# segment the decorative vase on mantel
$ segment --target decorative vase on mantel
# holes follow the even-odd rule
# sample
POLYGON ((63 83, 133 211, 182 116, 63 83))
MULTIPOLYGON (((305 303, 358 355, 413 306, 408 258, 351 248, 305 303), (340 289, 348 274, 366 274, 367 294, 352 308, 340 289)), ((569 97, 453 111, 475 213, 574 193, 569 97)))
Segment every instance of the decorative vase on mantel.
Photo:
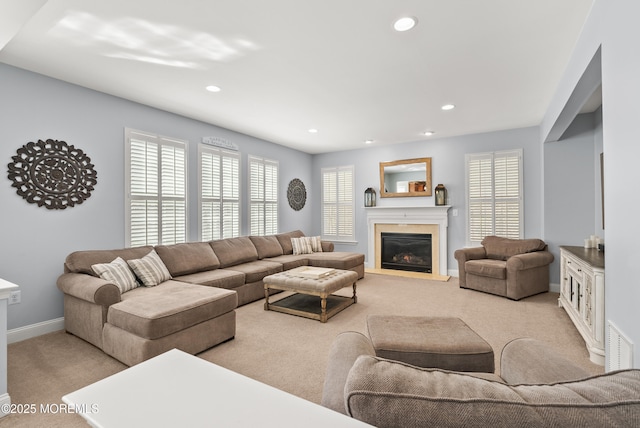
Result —
POLYGON ((376 205, 376 193, 374 189, 370 187, 365 190, 364 195, 364 206, 367 207, 375 207, 376 205))
POLYGON ((447 194, 447 190, 443 184, 438 184, 435 188, 435 205, 438 206, 442 206, 446 205, 447 194))

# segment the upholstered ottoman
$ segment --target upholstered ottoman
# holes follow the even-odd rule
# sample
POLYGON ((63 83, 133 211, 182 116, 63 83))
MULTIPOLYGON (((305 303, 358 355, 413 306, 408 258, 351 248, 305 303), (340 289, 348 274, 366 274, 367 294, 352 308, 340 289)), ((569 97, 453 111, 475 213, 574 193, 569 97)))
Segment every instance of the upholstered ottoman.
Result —
POLYGON ((420 317, 377 315, 369 315, 367 319, 367 329, 377 356, 394 360, 402 361, 415 366, 430 368, 436 368, 457 371, 493 373, 495 368, 494 355, 491 346, 459 318, 451 317, 420 317))

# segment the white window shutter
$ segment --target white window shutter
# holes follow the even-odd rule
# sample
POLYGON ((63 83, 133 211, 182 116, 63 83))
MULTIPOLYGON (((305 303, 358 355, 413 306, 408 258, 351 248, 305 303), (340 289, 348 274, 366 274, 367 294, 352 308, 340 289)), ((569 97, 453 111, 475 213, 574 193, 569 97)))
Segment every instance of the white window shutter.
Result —
POLYGON ((279 167, 278 162, 266 159, 250 156, 249 161, 250 203, 250 235, 268 235, 278 233, 278 173, 279 167))
POLYGON ((354 202, 354 170, 353 166, 347 166, 345 167, 324 168, 321 172, 322 176, 322 237, 328 240, 343 241, 351 241, 355 239, 354 232, 354 215, 355 211, 354 202))

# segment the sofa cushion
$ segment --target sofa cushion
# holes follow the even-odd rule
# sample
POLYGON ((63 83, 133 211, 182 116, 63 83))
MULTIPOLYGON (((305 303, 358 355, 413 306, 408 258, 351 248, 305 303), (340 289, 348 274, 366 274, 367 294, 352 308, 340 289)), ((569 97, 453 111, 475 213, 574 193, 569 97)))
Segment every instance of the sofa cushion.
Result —
POLYGON ((154 248, 173 277, 219 268, 220 263, 216 255, 208 242, 194 242, 192 243, 183 243, 171 245, 159 245, 154 248))
POLYGON ((470 260, 465 263, 465 272, 468 274, 472 274, 480 276, 498 279, 505 280, 507 272, 506 265, 506 261, 493 259, 480 259, 478 260, 470 260))
POLYGON ((139 285, 134 274, 127 263, 120 257, 118 257, 110 263, 101 263, 92 265, 93 271, 103 279, 117 285, 121 293, 129 291, 139 286, 139 285))
POLYGON ((109 307, 107 315, 107 322, 133 334, 148 339, 157 339, 185 329, 233 310, 237 307, 237 296, 234 291, 196 285, 170 280, 151 288, 140 287, 122 295, 124 300, 109 307))
POLYGON ((539 239, 512 239, 495 236, 488 236, 483 239, 482 244, 486 251, 488 258, 492 259, 505 260, 514 255, 544 250, 546 246, 545 242, 539 239))
POLYGON ((258 258, 261 259, 279 256, 283 254, 283 250, 280 244, 277 239, 273 234, 269 236, 249 236, 249 238, 252 242, 256 248, 258 254, 258 258))
POLYGON ((260 281, 266 276, 281 272, 283 269, 282 264, 276 262, 260 260, 250 262, 232 266, 225 268, 225 270, 241 272, 245 275, 245 283, 249 284, 250 283, 260 281))
POLYGON ((303 237, 304 233, 299 230, 289 232, 275 235, 281 246, 283 250, 283 254, 293 254, 293 248, 291 242, 291 238, 296 238, 303 237))
POLYGON ((98 277, 98 275, 92 270, 92 265, 102 263, 109 263, 118 257, 120 257, 126 261, 132 259, 140 258, 149 253, 154 248, 151 246, 137 247, 112 250, 91 250, 77 251, 70 254, 65 258, 64 269, 65 273, 83 273, 98 277))
POLYGON ((308 266, 308 260, 305 255, 300 255, 286 254, 288 255, 283 255, 266 259, 263 260, 270 261, 279 263, 283 265, 283 270, 289 270, 297 267, 304 266, 308 266))
POLYGON ((228 289, 233 289, 241 286, 245 284, 245 273, 223 269, 216 269, 182 276, 174 278, 176 280, 189 283, 221 288, 228 289))
POLYGON ((258 260, 258 254, 256 248, 248 237, 237 237, 211 241, 209 243, 220 262, 220 268, 223 268, 239 264, 258 260))
POLYGON ((512 386, 459 373, 433 369, 424 369, 371 356, 359 356, 349 373, 345 387, 345 400, 347 412, 355 418, 379 427, 418 426, 510 427, 517 426, 537 427, 560 426, 598 427, 609 426, 640 426, 640 370, 613 372, 576 381, 541 385, 518 385, 512 386))
POLYGON ((364 254, 348 252, 322 252, 318 253, 306 254, 305 256, 309 261, 310 266, 331 268, 348 270, 364 263, 364 254))
POLYGON ((152 249, 148 254, 141 258, 128 260, 127 262, 142 284, 147 287, 152 287, 157 285, 172 278, 171 275, 157 253, 152 249))

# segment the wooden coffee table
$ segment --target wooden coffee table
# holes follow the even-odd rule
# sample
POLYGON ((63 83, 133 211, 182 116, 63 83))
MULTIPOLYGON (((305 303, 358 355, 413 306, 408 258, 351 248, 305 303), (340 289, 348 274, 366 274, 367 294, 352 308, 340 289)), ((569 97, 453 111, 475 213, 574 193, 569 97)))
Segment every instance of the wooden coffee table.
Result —
POLYGON ((347 307, 357 302, 356 291, 356 283, 358 276, 356 272, 347 270, 316 268, 304 266, 268 276, 263 279, 265 291, 265 300, 264 309, 295 315, 318 320, 324 323, 330 318, 347 307), (270 290, 294 291, 296 293, 272 303, 269 302, 270 290), (350 285, 354 288, 352 297, 348 297, 333 295, 334 292, 350 285))

